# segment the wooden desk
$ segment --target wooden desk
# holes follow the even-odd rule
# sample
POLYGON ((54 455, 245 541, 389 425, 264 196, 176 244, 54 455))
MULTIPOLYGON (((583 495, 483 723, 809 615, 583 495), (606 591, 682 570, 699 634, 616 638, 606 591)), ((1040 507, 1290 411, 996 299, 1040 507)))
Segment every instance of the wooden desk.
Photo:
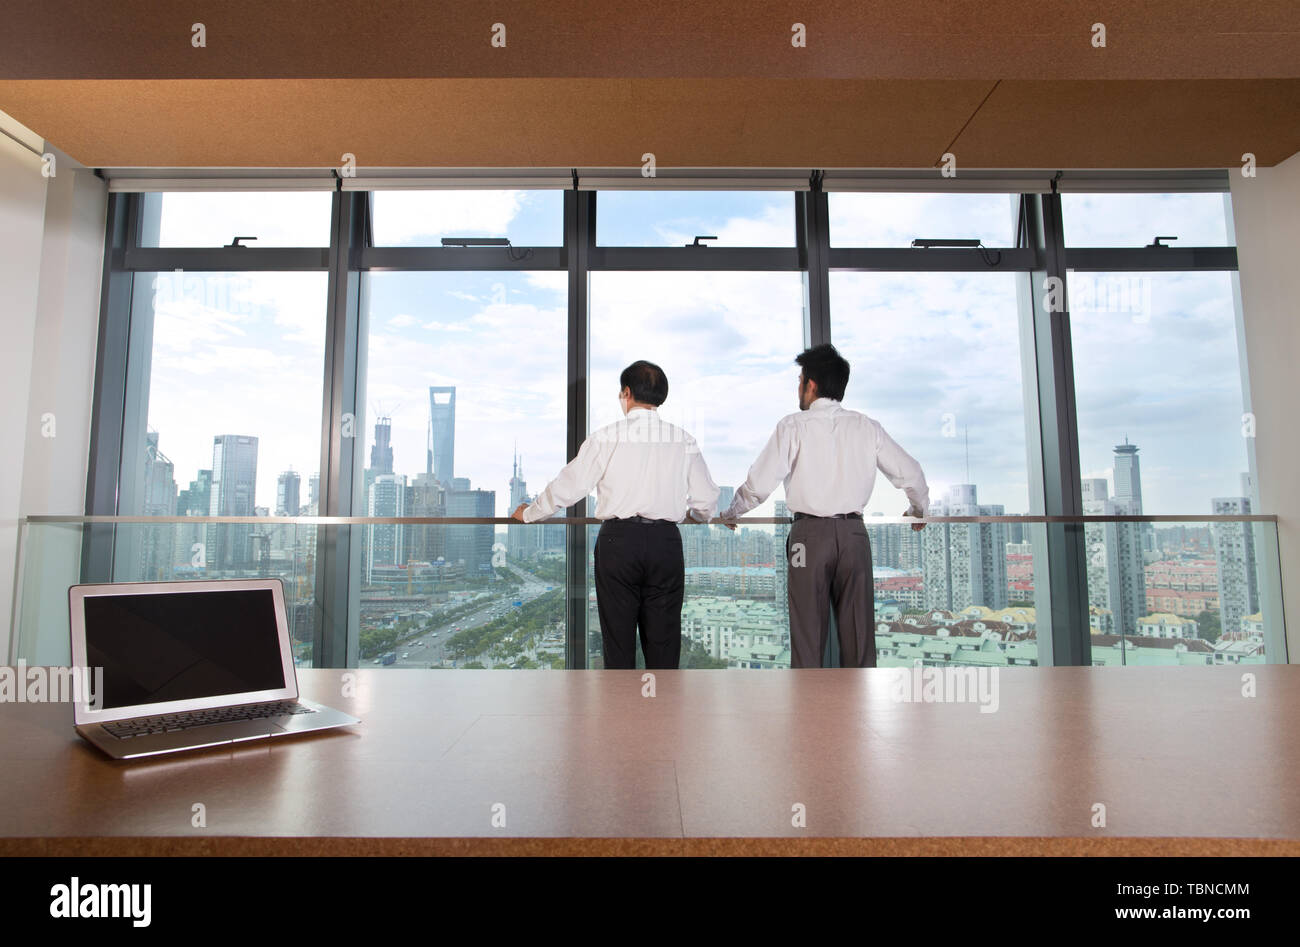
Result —
POLYGON ((641 697, 641 672, 300 670, 303 695, 363 718, 355 728, 134 762, 113 762, 75 735, 68 704, 0 704, 0 854, 707 853, 1037 854, 1300 854, 1300 670, 1268 666, 1247 668, 1016 668, 1000 670, 997 713, 981 713, 977 703, 900 703, 892 698, 889 670, 657 672, 656 697, 641 697), (1241 675, 1257 674, 1258 697, 1241 697, 1241 675), (195 803, 206 807, 206 829, 190 824, 195 803), (806 829, 791 825, 795 803, 806 806, 806 829), (355 675, 355 697, 342 696, 343 674, 355 675), (1106 806, 1105 828, 1091 825, 1096 803, 1106 806), (496 803, 505 805, 505 827, 491 824, 496 803))

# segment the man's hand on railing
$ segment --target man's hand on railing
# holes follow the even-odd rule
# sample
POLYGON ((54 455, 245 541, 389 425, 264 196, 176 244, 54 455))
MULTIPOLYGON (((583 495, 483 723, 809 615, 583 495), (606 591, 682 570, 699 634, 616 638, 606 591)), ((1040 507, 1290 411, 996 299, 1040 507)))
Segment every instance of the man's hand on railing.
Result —
MULTIPOLYGON (((918 513, 909 508, 910 509, 904 511, 902 515, 905 517, 919 517, 918 513)), ((924 529, 926 525, 925 523, 911 524, 911 529, 914 531, 920 531, 924 529)))
POLYGON ((510 518, 524 523, 523 512, 529 504, 525 503, 520 503, 516 509, 511 514, 510 518))

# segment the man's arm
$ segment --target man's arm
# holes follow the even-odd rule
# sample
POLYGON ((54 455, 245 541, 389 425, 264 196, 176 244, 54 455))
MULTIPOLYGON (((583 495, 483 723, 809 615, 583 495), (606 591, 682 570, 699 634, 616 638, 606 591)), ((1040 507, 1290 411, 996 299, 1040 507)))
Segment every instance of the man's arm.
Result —
POLYGON ((549 517, 558 509, 566 507, 588 496, 603 472, 605 460, 600 444, 589 437, 581 446, 575 458, 565 466, 533 503, 524 509, 522 515, 523 521, 531 523, 549 517))
POLYGON ((728 510, 722 514, 724 519, 734 519, 764 502, 790 472, 794 440, 792 425, 779 422, 769 440, 751 467, 745 483, 738 488, 728 510))
POLYGON ((929 499, 928 485, 920 464, 894 441, 877 421, 876 426, 878 436, 877 449, 877 466, 894 486, 903 490, 911 504, 911 514, 920 517, 925 517, 928 509, 929 499))
POLYGON ((721 491, 712 479, 697 443, 693 441, 687 445, 687 474, 688 518, 705 524, 717 513, 717 503, 721 491))

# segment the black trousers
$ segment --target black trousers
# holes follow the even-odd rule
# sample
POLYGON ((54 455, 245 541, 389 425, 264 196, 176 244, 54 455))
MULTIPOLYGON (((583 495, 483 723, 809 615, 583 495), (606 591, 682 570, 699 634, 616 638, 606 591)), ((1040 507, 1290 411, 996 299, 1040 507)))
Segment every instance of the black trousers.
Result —
POLYGON ((681 611, 684 594, 684 560, 680 530, 675 523, 607 520, 600 527, 594 550, 594 573, 605 668, 635 669, 637 628, 647 669, 676 669, 679 665, 681 646, 681 611))

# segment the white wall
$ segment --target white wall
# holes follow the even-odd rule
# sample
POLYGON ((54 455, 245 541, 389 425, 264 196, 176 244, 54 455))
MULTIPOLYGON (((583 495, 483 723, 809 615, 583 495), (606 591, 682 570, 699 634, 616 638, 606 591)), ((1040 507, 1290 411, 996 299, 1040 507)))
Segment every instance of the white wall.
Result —
POLYGON ((1255 178, 1245 178, 1238 169, 1231 173, 1231 198, 1238 249, 1240 288, 1251 408, 1256 420, 1255 455, 1260 512, 1277 514, 1288 651, 1291 663, 1300 663, 1300 490, 1295 489, 1300 465, 1300 433, 1294 425, 1300 394, 1300 331, 1297 327, 1300 295, 1300 157, 1299 153, 1273 168, 1258 168, 1255 178))
MULTIPOLYGON (((4 342, 0 350, 0 551, 0 658, 7 662, 11 650, 19 517, 35 513, 83 514, 107 197, 105 183, 0 112, 0 170, 0 328, 4 342), (56 156, 52 177, 42 173, 42 158, 9 136, 16 136, 37 152, 56 156)), ((74 529, 45 530, 27 550, 58 559, 61 573, 75 563, 79 544, 74 529)), ((24 555, 28 568, 41 565, 24 555)))

